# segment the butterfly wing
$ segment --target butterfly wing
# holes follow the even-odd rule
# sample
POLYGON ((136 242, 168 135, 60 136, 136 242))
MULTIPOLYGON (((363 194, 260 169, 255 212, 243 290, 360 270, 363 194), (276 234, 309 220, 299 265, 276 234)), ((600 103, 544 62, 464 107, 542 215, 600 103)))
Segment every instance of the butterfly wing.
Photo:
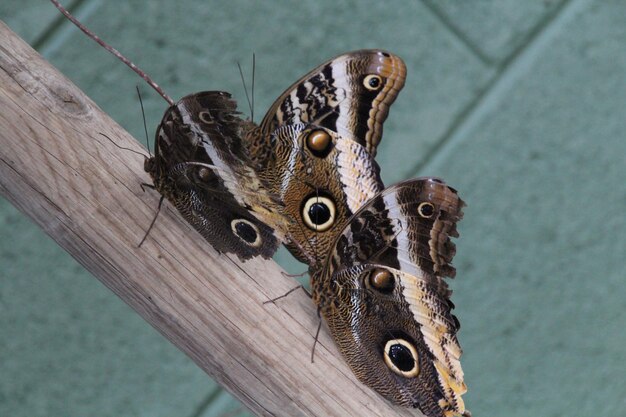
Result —
POLYGON ((283 216, 293 220, 288 227, 287 247, 296 258, 309 264, 314 264, 322 262, 336 236, 343 228, 347 220, 367 201, 383 188, 378 166, 365 147, 354 141, 346 139, 332 130, 316 125, 298 123, 279 127, 271 137, 273 151, 271 158, 266 159, 257 167, 257 171, 271 193, 279 197, 283 205, 283 216))
POLYGON ((335 243, 323 268, 312 274, 313 296, 337 344, 358 378, 387 398, 402 405, 416 407, 429 417, 467 415, 461 396, 466 390, 459 359, 462 352, 456 336, 459 324, 452 312, 453 305, 449 299, 451 292, 442 277, 454 275, 454 269, 450 264, 456 248, 449 238, 457 236, 456 223, 461 219, 463 203, 452 188, 433 178, 423 178, 404 182, 385 189, 356 213, 335 243))
POLYGON ((296 258, 311 265, 321 262, 333 241, 349 217, 363 204, 383 188, 378 166, 373 159, 382 135, 382 128, 390 106, 405 83, 406 67, 400 58, 381 50, 360 50, 341 55, 315 68, 291 86, 276 100, 257 129, 250 129, 245 139, 248 144, 255 169, 269 186, 270 192, 280 197, 285 206, 284 215, 292 220, 286 245, 296 258), (324 137, 329 146, 315 149, 310 143, 313 136, 324 137), (318 214, 319 221, 313 219, 318 214))
POLYGON ((259 255, 268 258, 275 252, 283 235, 282 230, 287 226, 280 213, 280 202, 268 193, 249 164, 249 158, 241 138, 250 127, 250 123, 241 119, 236 109, 236 104, 228 93, 211 91, 186 96, 167 110, 157 131, 155 156, 147 161, 146 170, 152 175, 156 189, 175 205, 184 218, 198 230, 218 251, 236 254, 243 260, 259 255))
POLYGON ((171 201, 183 216, 217 251, 237 254, 242 261, 255 256, 271 257, 275 252, 280 242, 274 228, 261 221, 253 211, 240 204, 238 200, 224 188, 222 179, 216 171, 202 164, 188 162, 179 164, 168 171, 168 175, 172 184, 171 201))
POLYGON ((379 50, 360 50, 341 55, 315 68, 287 89, 274 103, 260 124, 263 135, 268 135, 281 126, 300 123, 309 123, 331 130, 347 138, 352 138, 362 145, 373 157, 382 136, 383 124, 387 117, 389 108, 404 85, 406 74, 406 66, 400 58, 387 52, 379 50))

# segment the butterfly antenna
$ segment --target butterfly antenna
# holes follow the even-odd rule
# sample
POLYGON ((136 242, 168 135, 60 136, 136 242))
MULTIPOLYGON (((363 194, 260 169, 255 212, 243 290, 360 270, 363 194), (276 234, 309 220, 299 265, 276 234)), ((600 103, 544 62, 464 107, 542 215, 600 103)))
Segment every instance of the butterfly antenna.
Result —
POLYGON ((130 148, 124 147, 118 144, 110 138, 110 137, 103 133, 99 132, 99 134, 107 139, 114 145, 119 149, 120 149, 132 152, 142 156, 145 157, 145 155, 141 152, 138 151, 130 148))
POLYGON ((251 112, 251 121, 254 122, 254 107, 255 101, 254 102, 255 95, 254 97, 255 87, 255 74, 256 64, 255 53, 253 53, 252 66, 252 78, 251 95, 252 99, 251 112))
POLYGON ((136 86, 136 89, 138 97, 140 104, 142 115, 144 129, 146 141, 147 148, 150 156, 151 156, 150 146, 147 128, 146 120, 143 102, 141 94, 139 88, 139 86, 136 86))
POLYGON ((239 62, 237 62, 237 64, 239 71, 240 76, 243 86, 246 97, 250 110, 251 114, 251 118, 253 118, 253 110, 252 103, 250 99, 244 77, 243 72, 241 66, 239 62))
POLYGON ((281 271, 281 275, 288 278, 302 278, 309 273, 307 272, 309 271, 305 271, 301 273, 295 274, 290 274, 284 271, 281 271))
POLYGON ((117 50, 105 42, 99 37, 80 22, 71 14, 56 0, 50 0, 57 9, 68 19, 89 37, 95 41, 105 49, 116 57, 129 67, 145 81, 162 97, 167 101, 171 107, 175 102, 162 90, 160 86, 149 77, 145 72, 138 68, 135 64, 125 57, 117 50))

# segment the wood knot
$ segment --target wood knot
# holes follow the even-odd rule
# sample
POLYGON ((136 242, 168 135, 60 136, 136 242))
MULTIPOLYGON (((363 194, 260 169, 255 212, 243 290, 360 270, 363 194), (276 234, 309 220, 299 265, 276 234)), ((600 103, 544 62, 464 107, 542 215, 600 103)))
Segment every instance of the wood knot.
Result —
POLYGON ((67 116, 79 118, 83 118, 88 114, 92 112, 91 105, 82 98, 82 94, 73 86, 69 87, 63 84, 52 83, 47 85, 47 88, 49 93, 48 97, 53 101, 53 107, 61 111, 67 116))

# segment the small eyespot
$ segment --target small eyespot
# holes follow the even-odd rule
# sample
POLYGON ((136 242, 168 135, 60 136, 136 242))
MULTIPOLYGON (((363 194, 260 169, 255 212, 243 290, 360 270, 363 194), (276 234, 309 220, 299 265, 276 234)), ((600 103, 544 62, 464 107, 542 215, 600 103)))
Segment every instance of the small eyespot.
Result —
POLYGON ((391 272, 386 269, 380 268, 372 270, 368 277, 368 283, 371 288, 380 292, 387 294, 391 293, 395 287, 395 277, 391 272))
POLYGON ((426 218, 431 218, 435 212, 435 209, 433 204, 428 202, 422 202, 418 207, 418 212, 421 217, 426 218))
POLYGON ((258 227, 249 221, 245 219, 234 219, 231 223, 231 228, 234 234, 242 240, 246 244, 255 248, 261 246, 262 240, 259 231, 258 227))
POLYGON ((215 119, 212 114, 208 111, 200 111, 198 114, 199 119, 204 123, 209 125, 214 123, 215 119))
POLYGON ((323 196, 314 195, 306 199, 302 210, 302 215, 305 225, 314 231, 321 232, 326 231, 334 224, 336 211, 335 205, 331 199, 323 196))
POLYGON ((317 129, 310 132, 307 136, 305 142, 308 149, 316 156, 321 157, 325 157, 329 152, 331 148, 332 144, 332 138, 325 130, 317 129))
POLYGON ((384 348, 384 361, 391 371, 401 376, 409 378, 415 377, 419 374, 418 355, 417 351, 414 345, 406 340, 397 338, 387 341, 384 348))
POLYGON ((363 81, 363 84, 365 88, 371 91, 375 91, 379 90, 382 86, 383 84, 382 79, 379 75, 375 74, 370 74, 365 77, 363 81))
POLYGON ((205 167, 201 167, 198 171, 198 176, 201 180, 206 181, 210 178, 211 171, 207 168, 205 167))

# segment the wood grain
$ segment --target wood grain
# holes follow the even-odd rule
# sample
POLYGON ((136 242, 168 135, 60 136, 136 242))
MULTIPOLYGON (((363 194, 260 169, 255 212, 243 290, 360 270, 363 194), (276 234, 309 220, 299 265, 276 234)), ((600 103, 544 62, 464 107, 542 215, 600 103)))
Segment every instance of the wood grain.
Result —
POLYGON ((0 192, 29 217, 94 275, 203 369, 236 396, 258 416, 420 416, 419 412, 393 406, 356 380, 341 358, 325 328, 321 332, 314 363, 310 363, 310 353, 317 324, 316 311, 310 299, 299 291, 273 305, 262 302, 280 295, 296 285, 295 281, 282 275, 279 267, 271 261, 252 260, 242 264, 216 252, 166 203, 147 241, 140 249, 137 245, 154 215, 159 195, 149 190, 144 193, 139 184, 150 181, 143 169, 143 157, 121 149, 101 135, 106 134, 118 145, 146 153, 137 142, 105 114, 75 86, 0 22, 0 192))

